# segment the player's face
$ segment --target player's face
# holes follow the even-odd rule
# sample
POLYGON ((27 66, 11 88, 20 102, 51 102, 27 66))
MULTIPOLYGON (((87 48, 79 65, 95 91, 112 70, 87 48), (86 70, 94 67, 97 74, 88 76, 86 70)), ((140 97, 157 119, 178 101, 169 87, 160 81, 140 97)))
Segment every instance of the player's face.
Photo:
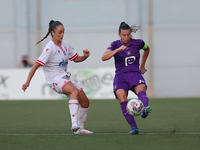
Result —
POLYGON ((64 29, 63 25, 61 25, 57 26, 54 30, 53 32, 52 30, 53 39, 59 42, 61 42, 63 40, 64 34, 64 29))
POLYGON ((130 42, 131 37, 131 33, 130 29, 124 30, 121 29, 121 33, 119 33, 119 35, 123 44, 128 45, 130 42))

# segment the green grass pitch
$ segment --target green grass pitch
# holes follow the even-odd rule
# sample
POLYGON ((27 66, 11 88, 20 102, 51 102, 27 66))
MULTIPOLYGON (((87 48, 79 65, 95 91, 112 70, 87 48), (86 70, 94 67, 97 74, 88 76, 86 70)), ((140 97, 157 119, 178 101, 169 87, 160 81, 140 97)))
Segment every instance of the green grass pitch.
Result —
POLYGON ((0 101, 0 150, 79 150, 124 150, 128 149, 155 150, 200 150, 200 98, 172 98, 170 99, 150 99, 149 103, 152 107, 153 111, 145 120, 139 116, 135 118, 137 122, 140 133, 139 135, 126 135, 130 131, 130 127, 121 113, 119 102, 116 100, 91 100, 89 112, 87 120, 84 127, 94 132, 94 135, 75 135, 70 131, 71 125, 68 104, 68 100, 60 100, 14 101, 0 101))

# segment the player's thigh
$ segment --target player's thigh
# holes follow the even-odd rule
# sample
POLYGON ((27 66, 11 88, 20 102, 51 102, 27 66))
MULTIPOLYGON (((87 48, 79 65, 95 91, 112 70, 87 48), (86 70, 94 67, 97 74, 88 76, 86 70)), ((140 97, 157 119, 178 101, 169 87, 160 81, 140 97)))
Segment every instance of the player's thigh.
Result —
POLYGON ((83 90, 81 90, 78 95, 78 100, 82 108, 83 107, 84 108, 88 108, 89 106, 89 100, 85 94, 83 90))
POLYGON ((137 94, 141 91, 145 91, 146 93, 147 86, 146 88, 146 84, 141 84, 133 86, 133 88, 136 94, 137 94))
POLYGON ((71 94, 75 95, 78 95, 78 91, 77 86, 76 88, 72 82, 68 82, 63 88, 62 90, 64 94, 69 95, 73 95, 71 94))
POLYGON ((127 101, 127 92, 123 89, 119 89, 115 91, 115 93, 120 103, 126 101, 127 101))

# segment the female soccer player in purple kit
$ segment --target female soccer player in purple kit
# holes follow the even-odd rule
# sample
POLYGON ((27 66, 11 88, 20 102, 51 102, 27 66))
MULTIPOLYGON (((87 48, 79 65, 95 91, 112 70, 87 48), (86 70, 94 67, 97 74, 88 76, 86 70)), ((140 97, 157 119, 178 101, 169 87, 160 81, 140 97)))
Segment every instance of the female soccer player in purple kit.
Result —
POLYGON ((145 67, 145 64, 150 50, 148 46, 143 40, 137 39, 132 39, 131 36, 131 32, 136 32, 139 28, 135 29, 136 26, 130 26, 124 22, 123 21, 120 25, 119 30, 119 37, 122 39, 112 42, 111 44, 104 53, 102 57, 103 62, 104 61, 108 60, 114 56, 115 64, 115 68, 116 68, 114 81, 113 86, 114 93, 117 99, 119 100, 121 107, 122 112, 127 121, 130 125, 131 127, 131 131, 127 134, 139 134, 139 130, 135 121, 134 117, 129 114, 126 109, 128 92, 130 90, 134 92, 143 103, 145 108, 145 109, 141 115, 142 119, 147 117, 149 113, 151 113, 152 109, 148 104, 149 99, 148 98, 146 94, 147 87, 145 81, 145 80, 142 75, 143 74, 147 71, 145 67), (141 65, 140 64, 140 53, 139 53, 142 48, 144 51, 142 58, 141 65))

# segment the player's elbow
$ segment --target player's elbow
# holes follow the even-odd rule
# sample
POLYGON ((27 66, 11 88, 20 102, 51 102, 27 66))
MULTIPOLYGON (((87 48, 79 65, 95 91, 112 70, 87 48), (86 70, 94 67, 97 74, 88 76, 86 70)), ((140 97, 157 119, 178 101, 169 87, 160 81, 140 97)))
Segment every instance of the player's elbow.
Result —
POLYGON ((102 56, 101 60, 102 58, 102 62, 103 61, 109 60, 104 56, 102 56))

